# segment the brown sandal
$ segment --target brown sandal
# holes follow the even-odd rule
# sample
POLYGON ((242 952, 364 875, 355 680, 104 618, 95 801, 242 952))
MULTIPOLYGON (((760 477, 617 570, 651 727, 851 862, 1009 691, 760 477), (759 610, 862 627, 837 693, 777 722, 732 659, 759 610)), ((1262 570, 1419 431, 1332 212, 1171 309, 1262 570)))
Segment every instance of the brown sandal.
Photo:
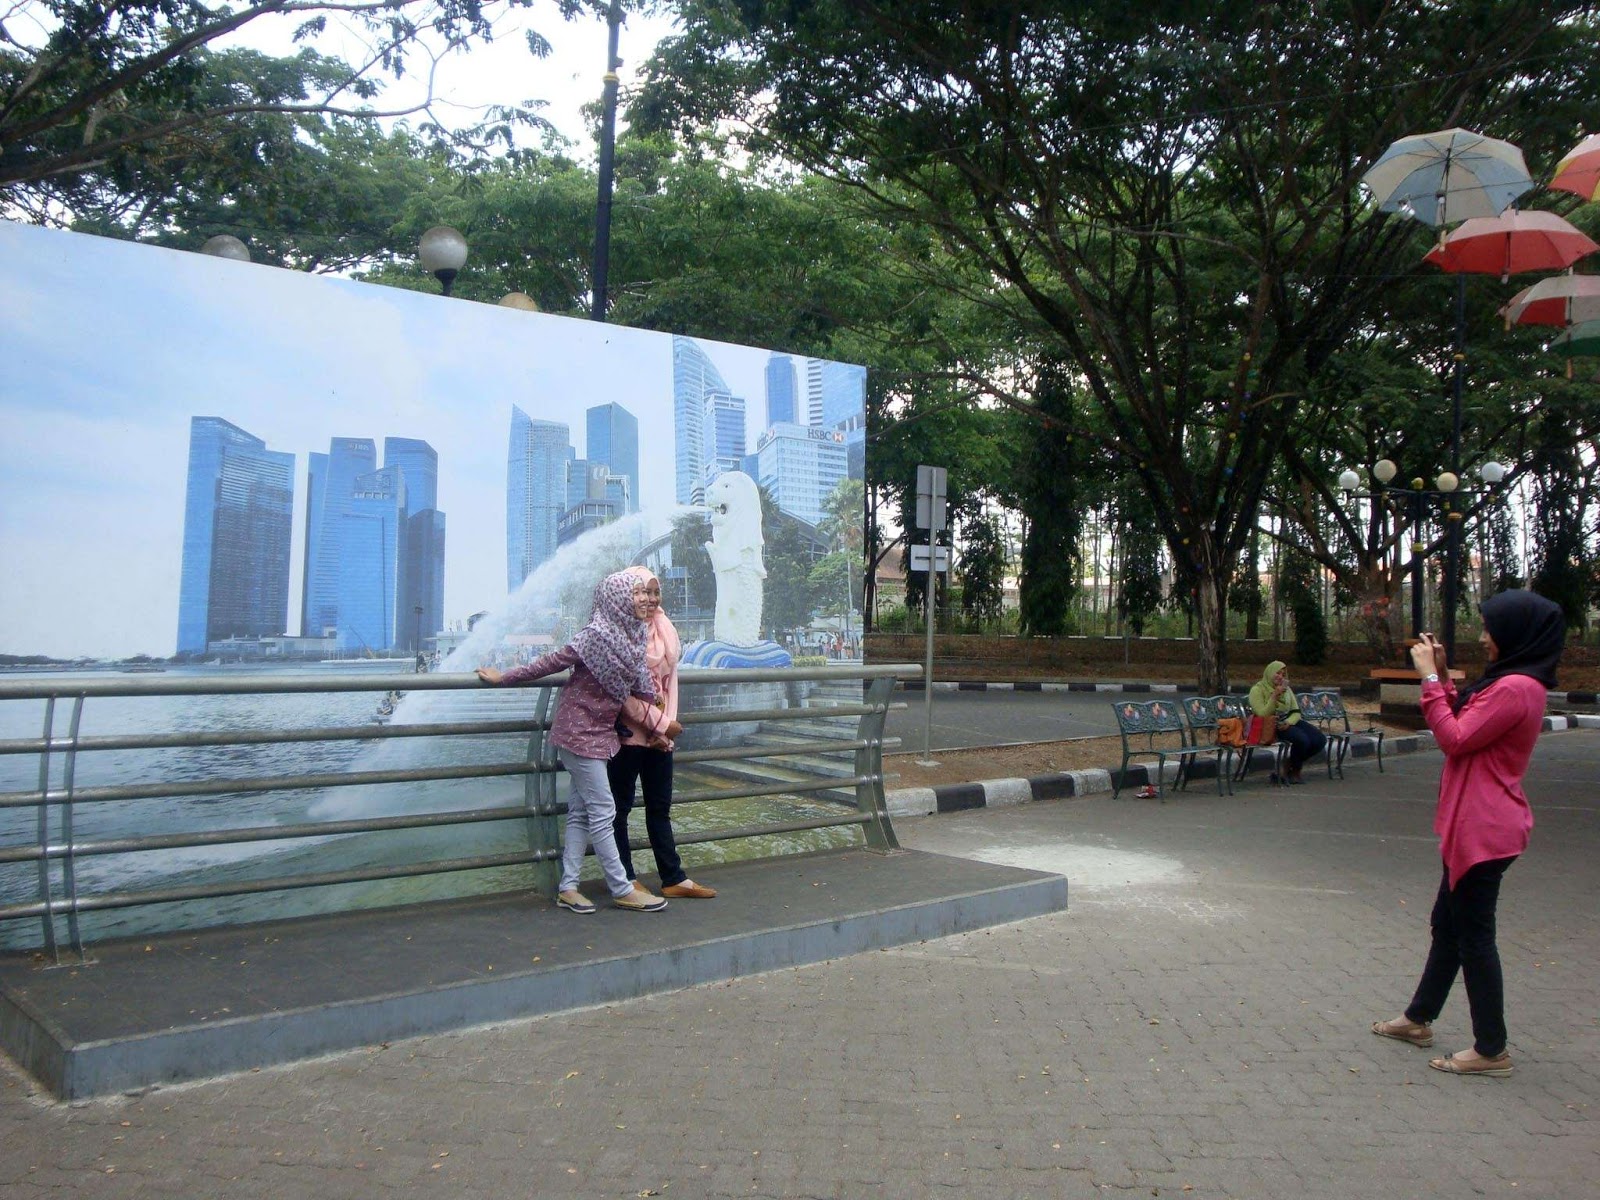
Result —
POLYGON ((1376 1035, 1401 1041, 1423 1048, 1429 1047, 1433 1044, 1434 1036, 1430 1025, 1425 1023, 1414 1023, 1403 1017, 1393 1020, 1374 1022, 1370 1029, 1376 1035))
POLYGON ((1463 1059, 1459 1056, 1466 1051, 1445 1057, 1430 1059, 1428 1066, 1442 1072, 1460 1075, 1479 1075, 1493 1077, 1506 1077, 1512 1075, 1513 1065, 1508 1053, 1503 1053, 1492 1058, 1480 1056, 1470 1059, 1463 1059))

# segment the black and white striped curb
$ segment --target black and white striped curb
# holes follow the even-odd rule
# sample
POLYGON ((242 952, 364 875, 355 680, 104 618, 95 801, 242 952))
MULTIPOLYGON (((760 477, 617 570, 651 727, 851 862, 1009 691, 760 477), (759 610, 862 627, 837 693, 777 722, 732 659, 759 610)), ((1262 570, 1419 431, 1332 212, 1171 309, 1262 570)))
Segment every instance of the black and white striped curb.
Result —
MULTIPOLYGON (((886 799, 891 816, 924 816, 1115 791, 1113 783, 1114 768, 1049 773, 1026 778, 1010 778, 960 784, 887 790, 886 799)), ((1386 739, 1383 747, 1387 755, 1407 754, 1435 748, 1433 736, 1426 731, 1386 739)), ((1542 724, 1545 733, 1573 729, 1600 729, 1600 715, 1547 716, 1542 724)), ((1122 789, 1136 789, 1156 782, 1154 768, 1137 762, 1129 765, 1122 789)), ((1215 779, 1216 764, 1211 761, 1195 762, 1192 780, 1215 779)), ((1373 757, 1375 747, 1370 743, 1355 743, 1345 762, 1373 757)), ((1163 783, 1175 782, 1176 768, 1170 765, 1163 774, 1163 783)), ((1271 769, 1270 755, 1261 755, 1260 770, 1271 769)))

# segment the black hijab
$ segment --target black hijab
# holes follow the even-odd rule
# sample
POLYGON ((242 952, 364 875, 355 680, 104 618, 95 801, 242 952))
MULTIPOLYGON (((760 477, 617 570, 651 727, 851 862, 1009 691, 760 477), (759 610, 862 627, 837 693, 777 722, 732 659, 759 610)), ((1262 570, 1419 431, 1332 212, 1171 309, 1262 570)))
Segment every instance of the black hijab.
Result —
POLYGON ((1495 660, 1487 664, 1481 677, 1459 692, 1455 709, 1458 713, 1471 695, 1506 675, 1521 674, 1536 679, 1548 689, 1556 686, 1556 673, 1565 640, 1565 619, 1561 608, 1552 601, 1529 591, 1517 589, 1501 592, 1485 601, 1480 608, 1483 624, 1499 651, 1495 660))

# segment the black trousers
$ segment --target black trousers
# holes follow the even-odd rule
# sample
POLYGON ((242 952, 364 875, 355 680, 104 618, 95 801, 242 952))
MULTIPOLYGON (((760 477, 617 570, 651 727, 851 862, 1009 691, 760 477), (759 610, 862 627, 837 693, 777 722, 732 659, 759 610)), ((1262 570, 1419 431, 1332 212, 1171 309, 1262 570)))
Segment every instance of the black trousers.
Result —
POLYGON ((1280 729, 1279 738, 1289 744, 1288 768, 1291 773, 1297 773, 1306 761, 1313 757, 1324 748, 1327 739, 1320 728, 1303 719, 1293 724, 1280 729))
POLYGON ((1516 856, 1474 864, 1450 889, 1448 867, 1444 871, 1431 919, 1432 939, 1429 956, 1406 1017, 1415 1023, 1433 1022, 1441 1012, 1459 970, 1467 993, 1476 1052, 1486 1057, 1496 1057, 1506 1050, 1507 1034, 1504 1017, 1503 974, 1496 943, 1496 909, 1501 880, 1516 856))
POLYGON ((673 753, 625 743, 607 763, 607 775, 616 805, 615 834, 622 865, 629 879, 636 879, 628 838, 627 821, 633 808, 637 783, 643 794, 646 830, 662 886, 672 886, 687 879, 676 847, 670 815, 673 785, 673 753))

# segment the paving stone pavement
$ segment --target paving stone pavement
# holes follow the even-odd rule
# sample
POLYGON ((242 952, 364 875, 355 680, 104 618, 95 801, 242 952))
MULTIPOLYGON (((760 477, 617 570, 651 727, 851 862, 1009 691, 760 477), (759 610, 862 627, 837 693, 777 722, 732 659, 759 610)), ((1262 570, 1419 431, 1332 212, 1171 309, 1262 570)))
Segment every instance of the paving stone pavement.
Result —
POLYGON ((1426 1069, 1426 1058, 1470 1044, 1464 995, 1453 995, 1431 1052, 1372 1037, 1369 1022, 1401 1010, 1423 961, 1438 858, 1429 825, 1439 758, 1433 751, 1351 768, 1348 779, 1283 790, 1251 784, 1229 798, 1198 789, 1161 803, 1102 795, 896 822, 903 841, 918 848, 1063 871, 1073 883, 1070 911, 991 930, 589 1010, 388 1045, 298 1065, 104 1101, 57 1106, 13 1073, 0 1078, 0 1195, 104 1197, 894 1197, 1588 1197, 1600 1179, 1600 1022, 1594 996, 1599 973, 1600 732, 1583 730, 1544 736, 1529 783, 1538 819, 1533 847, 1507 876, 1499 919, 1516 1074, 1507 1080, 1457 1079, 1426 1069))

